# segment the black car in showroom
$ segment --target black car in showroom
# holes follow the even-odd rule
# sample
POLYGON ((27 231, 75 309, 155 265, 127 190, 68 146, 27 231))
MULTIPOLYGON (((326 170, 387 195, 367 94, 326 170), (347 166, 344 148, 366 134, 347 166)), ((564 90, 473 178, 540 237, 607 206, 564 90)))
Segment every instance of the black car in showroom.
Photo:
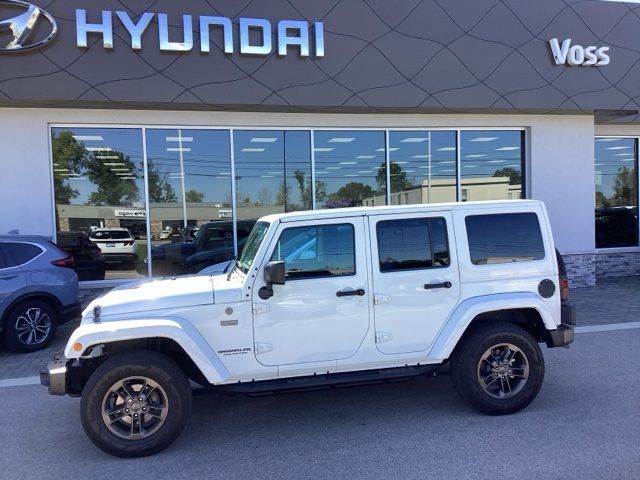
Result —
POLYGON ((57 246, 72 256, 74 261, 73 268, 76 272, 80 281, 97 280, 104 280, 106 267, 105 261, 101 250, 97 244, 91 241, 85 233, 81 232, 59 232, 57 236, 57 246))
MULTIPOLYGON (((196 273, 206 267, 229 260, 234 259, 233 225, 231 221, 211 221, 200 226, 192 241, 187 237, 186 241, 161 244, 152 246, 151 250, 152 266, 152 272, 154 276, 176 275, 196 273)), ((240 252, 256 220, 237 220, 238 248, 240 252)), ((137 269, 140 274, 147 275, 147 259, 143 262, 138 263, 137 269)))

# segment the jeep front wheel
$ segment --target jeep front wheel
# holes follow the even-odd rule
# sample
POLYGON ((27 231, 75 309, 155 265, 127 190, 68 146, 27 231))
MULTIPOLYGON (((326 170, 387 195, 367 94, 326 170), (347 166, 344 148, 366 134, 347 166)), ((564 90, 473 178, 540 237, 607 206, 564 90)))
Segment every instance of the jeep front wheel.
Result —
POLYGON ((454 386, 460 395, 479 411, 493 415, 501 415, 514 413, 523 409, 533 401, 540 389, 544 376, 544 359, 539 345, 527 331, 513 324, 491 322, 472 331, 462 340, 451 361, 451 374, 454 386))
POLYGON ((120 457, 139 457, 154 454, 169 446, 179 435, 187 420, 192 400, 190 384, 184 372, 172 360, 156 352, 148 351, 135 351, 116 355, 103 363, 91 376, 83 391, 81 403, 81 419, 84 430, 95 445, 107 453, 120 457))

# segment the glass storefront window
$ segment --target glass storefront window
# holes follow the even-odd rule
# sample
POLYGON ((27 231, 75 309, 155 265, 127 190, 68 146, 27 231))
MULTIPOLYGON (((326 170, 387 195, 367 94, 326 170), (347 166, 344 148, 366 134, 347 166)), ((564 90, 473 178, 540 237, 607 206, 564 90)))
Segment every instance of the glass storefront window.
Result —
MULTIPOLYGON (((146 136, 149 191, 151 240, 151 261, 153 275, 176 275, 197 272, 208 266, 223 262, 235 256, 234 251, 231 179, 230 135, 228 130, 184 129, 146 129, 146 136)), ((142 274, 147 267, 146 260, 140 264, 142 274)))
MULTIPOLYGON (((387 188, 393 205, 445 202, 462 201, 524 198, 524 131, 516 130, 373 130, 252 130, 140 128, 54 127, 51 134, 58 243, 75 256, 80 280, 137 278, 151 275, 176 275, 196 272, 231 259, 242 250, 256 219, 269 214, 313 209, 318 208, 387 205, 387 188), (144 172, 143 144, 146 148, 148 171, 144 172), (312 185, 312 155, 315 161, 315 185, 312 185), (387 154, 391 168, 387 175, 387 154)), ((637 245, 637 147, 634 139, 603 139, 602 149, 597 142, 596 185, 598 247, 637 245), (606 143, 620 142, 617 149, 609 151, 606 143)))
POLYGON ((596 205, 595 216, 596 248, 606 248, 638 246, 638 147, 636 139, 628 138, 607 138, 595 138, 595 201, 596 205))
POLYGON ((464 201, 503 200, 524 198, 523 152, 524 138, 524 131, 474 130, 461 132, 460 160, 461 178, 461 188, 467 192, 464 201))
POLYGON ((386 205, 386 174, 385 131, 343 131, 314 131, 315 174, 316 182, 316 208, 336 208, 360 206, 386 205))
POLYGON ((310 131, 251 131, 235 130, 234 135, 234 149, 237 211, 239 219, 255 221, 263 215, 311 209, 311 166, 310 131))
POLYGON ((391 205, 422 204, 444 202, 455 202, 457 186, 456 166, 457 162, 456 131, 390 131, 389 136, 391 205))
POLYGON ((142 129, 121 128, 74 128, 52 128, 52 149, 54 192, 56 208, 56 232, 59 246, 74 256, 76 268, 80 280, 92 280, 136 278, 141 276, 136 269, 147 254, 145 206, 145 183, 143 163, 142 129))

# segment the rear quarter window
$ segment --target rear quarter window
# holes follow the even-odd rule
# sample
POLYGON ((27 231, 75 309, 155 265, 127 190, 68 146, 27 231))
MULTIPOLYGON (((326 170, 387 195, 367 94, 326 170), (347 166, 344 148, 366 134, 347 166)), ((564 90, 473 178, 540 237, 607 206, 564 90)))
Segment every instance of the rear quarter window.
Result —
POLYGON ((499 264, 540 260, 545 258, 544 244, 537 214, 530 213, 519 213, 476 215, 467 216, 465 220, 471 261, 473 265, 499 264))
POLYGON ((8 242, 3 244, 3 248, 5 253, 5 261, 7 267, 23 265, 32 260, 36 257, 41 254, 43 250, 39 247, 33 244, 17 242, 8 242))

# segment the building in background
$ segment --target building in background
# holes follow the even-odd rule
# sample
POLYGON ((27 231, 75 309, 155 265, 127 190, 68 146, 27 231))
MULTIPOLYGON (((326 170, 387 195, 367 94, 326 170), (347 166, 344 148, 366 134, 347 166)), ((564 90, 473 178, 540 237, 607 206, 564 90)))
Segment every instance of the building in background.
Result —
POLYGON ((52 237, 71 232, 89 236, 96 228, 127 228, 135 240, 136 266, 110 266, 102 286, 151 275, 186 273, 236 255, 255 220, 263 215, 294 210, 465 201, 531 198, 545 201, 558 247, 565 256, 574 285, 593 285, 598 277, 640 273, 638 217, 638 168, 640 57, 634 32, 640 27, 640 17, 632 4, 594 0, 572 4, 550 0, 534 2, 496 2, 485 0, 450 2, 361 2, 301 0, 294 2, 163 1, 145 9, 137 2, 123 0, 117 8, 75 0, 47 2, 31 0, 39 9, 26 10, 23 3, 0 1, 0 25, 14 25, 0 32, 0 137, 2 166, 0 232, 13 230, 52 237), (27 10, 32 23, 20 23, 27 10))

